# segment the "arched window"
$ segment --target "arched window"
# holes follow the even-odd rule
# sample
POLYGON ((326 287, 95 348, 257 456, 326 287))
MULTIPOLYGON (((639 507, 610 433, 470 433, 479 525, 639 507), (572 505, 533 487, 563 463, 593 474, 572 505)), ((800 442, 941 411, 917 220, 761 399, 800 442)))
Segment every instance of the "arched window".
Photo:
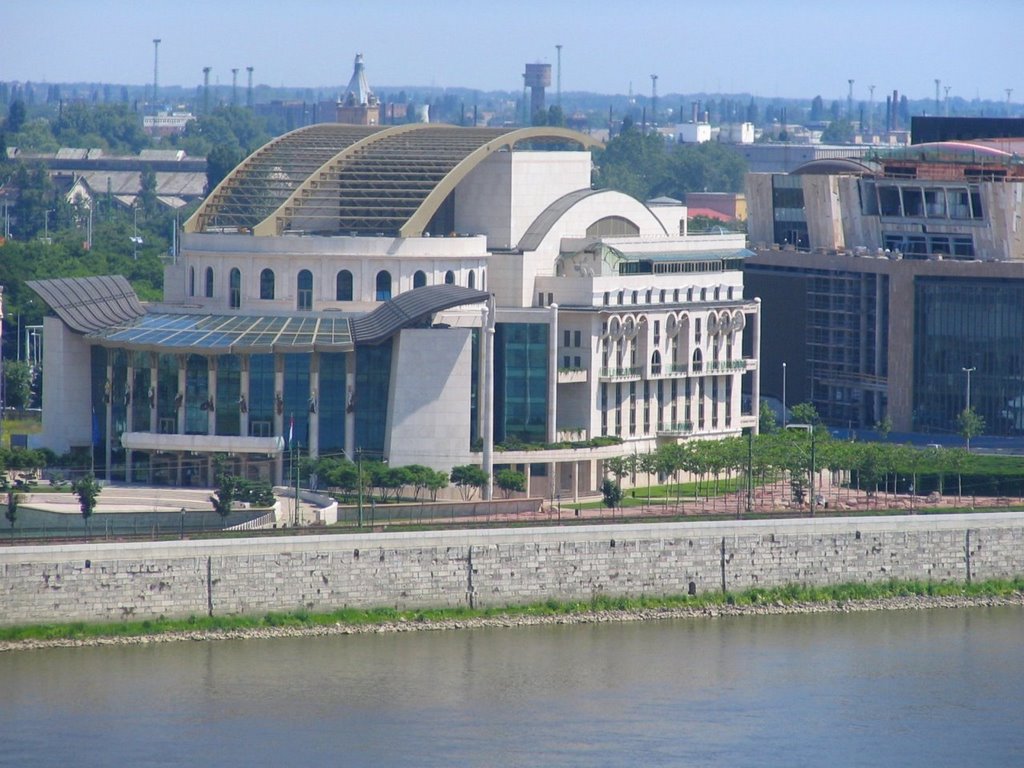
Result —
POLYGON ((701 288, 700 291, 700 301, 703 301, 702 302, 707 300, 707 289, 705 288, 701 288))
POLYGON ((606 290, 603 295, 603 304, 608 307, 610 300, 610 293, 606 290))
POLYGON ((476 288, 475 287, 475 274, 473 270, 469 270, 467 281, 467 286, 472 289, 476 288))
POLYGON ((336 282, 336 301, 353 301, 353 274, 348 270, 342 270, 337 273, 336 282))
POLYGON ((240 308, 241 282, 241 277, 239 268, 232 268, 229 274, 229 302, 230 308, 240 308))
POLYGON ((455 283, 455 273, 450 270, 446 272, 444 280, 445 284, 454 285, 455 283))
POLYGON ((414 275, 413 282, 413 289, 423 287, 427 286, 427 280, 425 272, 419 269, 414 275))
POLYGON ((190 266, 189 270, 188 283, 188 294, 191 298, 195 296, 195 268, 190 266))
POLYGON ((297 310, 312 310, 312 293, 313 279, 311 271, 307 270, 302 270, 298 273, 297 280, 297 310))
POLYGON ((212 298, 214 290, 214 275, 212 267, 207 267, 205 274, 205 297, 212 298))
POLYGON ((637 304, 638 302, 638 291, 633 291, 631 297, 631 303, 633 304, 637 304))
POLYGON ((376 281, 376 286, 375 299, 378 301, 389 301, 392 296, 392 279, 390 274, 387 270, 382 270, 377 274, 376 281))
POLYGON ((679 289, 674 289, 673 294, 673 302, 679 303, 679 289))
POLYGON ((275 298, 275 275, 272 269, 265 269, 261 271, 260 280, 260 299, 267 300, 271 300, 275 298))
POLYGON ((662 364, 660 351, 656 350, 652 353, 651 362, 651 375, 660 375, 662 364))
POLYGON ((692 361, 692 370, 694 373, 698 373, 702 371, 702 353, 700 349, 696 349, 693 354, 692 361))

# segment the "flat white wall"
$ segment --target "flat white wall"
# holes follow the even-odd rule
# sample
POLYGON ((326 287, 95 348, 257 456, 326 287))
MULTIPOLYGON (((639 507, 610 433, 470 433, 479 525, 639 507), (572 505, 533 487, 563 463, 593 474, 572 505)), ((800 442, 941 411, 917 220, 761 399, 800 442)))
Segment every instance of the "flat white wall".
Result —
POLYGON ((386 451, 391 465, 424 464, 436 470, 446 470, 470 460, 471 330, 453 329, 406 329, 400 332, 394 347, 390 386, 386 451))
POLYGON ((47 404, 43 410, 43 433, 34 443, 61 453, 68 451, 71 446, 90 445, 92 437, 90 374, 91 370, 90 347, 82 336, 69 330, 58 317, 45 317, 44 322, 43 388, 47 404))

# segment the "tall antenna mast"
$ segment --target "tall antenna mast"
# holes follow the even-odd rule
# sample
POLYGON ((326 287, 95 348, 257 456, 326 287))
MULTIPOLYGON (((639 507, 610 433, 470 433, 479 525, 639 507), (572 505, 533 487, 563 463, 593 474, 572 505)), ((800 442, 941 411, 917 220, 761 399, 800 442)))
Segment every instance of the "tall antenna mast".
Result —
POLYGON ((247 99, 247 106, 250 110, 253 109, 254 104, 253 99, 253 76, 254 66, 248 66, 247 69, 248 76, 247 99))
POLYGON ((231 106, 237 106, 237 80, 238 68, 231 68, 232 76, 232 85, 231 106))
POLYGON ((203 115, 209 114, 209 78, 211 67, 206 65, 203 69, 204 82, 203 99, 203 115))
POLYGON ((560 111, 562 107, 561 92, 561 60, 562 44, 556 44, 557 56, 556 90, 556 102, 560 111))
POLYGON ((153 89, 153 110, 156 111, 156 107, 158 100, 158 48, 161 41, 160 37, 152 40, 154 47, 154 66, 153 89))

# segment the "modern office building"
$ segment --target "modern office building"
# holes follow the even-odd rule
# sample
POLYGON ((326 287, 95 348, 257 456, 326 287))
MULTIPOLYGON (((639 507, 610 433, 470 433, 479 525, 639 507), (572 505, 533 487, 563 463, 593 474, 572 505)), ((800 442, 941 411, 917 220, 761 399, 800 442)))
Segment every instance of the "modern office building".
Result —
POLYGON ((164 301, 143 306, 122 278, 57 279, 31 284, 56 313, 45 320, 44 444, 58 451, 92 444, 99 472, 116 479, 208 483, 212 456, 227 453, 239 473, 281 481, 292 444, 304 454, 384 457, 393 465, 422 464, 444 470, 463 464, 516 466, 527 473, 533 494, 572 497, 600 488, 604 459, 695 436, 727 436, 756 426, 758 303, 742 298, 743 235, 680 236, 685 206, 648 206, 620 192, 591 189, 590 138, 561 128, 489 129, 418 125, 391 127, 319 124, 276 138, 244 161, 213 191, 184 228, 177 257, 165 268, 164 301), (582 445, 601 436, 620 439, 625 445, 582 445), (742 392, 753 393, 754 408, 742 411, 742 392))
POLYGON ((920 145, 861 158, 811 161, 790 174, 750 174, 747 181, 748 227, 755 254, 746 262, 746 290, 762 299, 767 332, 762 340, 764 390, 778 397, 786 387, 788 404, 810 400, 834 426, 870 427, 888 415, 897 431, 956 432, 956 418, 969 403, 985 420, 987 433, 1009 435, 1024 432, 1024 228, 1024 167, 1012 139, 995 142, 944 142, 920 145))

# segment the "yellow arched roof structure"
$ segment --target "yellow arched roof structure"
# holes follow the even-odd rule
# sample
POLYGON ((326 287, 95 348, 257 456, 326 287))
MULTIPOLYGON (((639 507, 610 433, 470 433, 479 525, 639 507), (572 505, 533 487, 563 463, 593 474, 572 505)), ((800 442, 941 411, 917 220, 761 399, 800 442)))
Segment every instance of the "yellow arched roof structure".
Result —
POLYGON ((599 144, 584 134, 553 126, 516 129, 466 128, 442 125, 414 124, 381 128, 335 124, 319 124, 294 131, 268 143, 237 166, 210 195, 185 226, 186 232, 242 232, 262 236, 280 235, 292 231, 323 234, 379 234, 420 237, 460 181, 490 154, 525 147, 533 149, 574 147, 582 150, 599 144))

